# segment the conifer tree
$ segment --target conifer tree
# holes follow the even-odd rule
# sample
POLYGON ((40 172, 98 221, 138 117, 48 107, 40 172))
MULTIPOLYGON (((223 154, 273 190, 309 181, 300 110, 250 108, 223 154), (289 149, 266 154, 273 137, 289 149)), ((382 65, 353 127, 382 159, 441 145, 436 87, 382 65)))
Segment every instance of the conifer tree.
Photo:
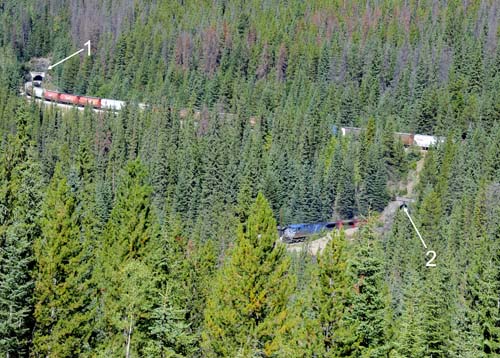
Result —
POLYGON ((360 211, 366 216, 370 210, 382 211, 388 200, 388 195, 386 187, 387 177, 385 168, 381 159, 380 159, 375 146, 372 146, 368 154, 368 159, 363 170, 364 172, 364 176, 360 191, 359 200, 360 211))
POLYGON ((379 242, 374 234, 373 223, 368 223, 359 234, 359 242, 356 243, 356 250, 352 265, 353 273, 357 281, 355 284, 355 294, 353 300, 353 306, 350 319, 355 328, 355 332, 352 338, 355 347, 354 356, 369 357, 385 357, 389 348, 388 339, 388 325, 387 321, 389 312, 389 308, 387 302, 387 289, 383 280, 383 262, 381 258, 381 250, 379 242))
POLYGON ((419 303, 422 298, 422 286, 418 272, 414 271, 407 276, 408 280, 404 305, 404 310, 398 320, 397 331, 398 329, 395 345, 396 351, 400 357, 424 357, 425 350, 424 327, 424 317, 423 312, 426 308, 419 303))
POLYGON ((336 209, 342 219, 346 219, 354 217, 357 213, 356 202, 356 195, 354 179, 354 161, 353 155, 349 155, 344 152, 342 158, 342 166, 341 166, 338 180, 336 202, 336 209))
POLYGON ((266 199, 259 193, 245 225, 240 226, 237 242, 229 258, 218 273, 205 312, 205 325, 203 333, 203 348, 206 356, 249 356, 250 352, 264 356, 271 356, 280 348, 282 336, 291 328, 287 326, 287 310, 288 297, 293 286, 293 282, 289 272, 290 261, 285 257, 284 247, 277 242, 276 223, 266 199))
POLYGON ((0 159, 0 235, 0 353, 8 356, 21 356, 28 355, 30 348, 31 333, 33 328, 33 293, 34 285, 33 270, 34 264, 33 243, 40 230, 39 223, 41 195, 41 171, 35 160, 33 150, 28 135, 27 113, 21 111, 18 115, 16 136, 10 135, 0 159))
POLYGON ((143 322, 151 313, 153 302, 152 297, 154 293, 155 278, 153 267, 155 263, 152 253, 159 248, 158 243, 158 230, 156 220, 151 205, 151 187, 145 183, 146 173, 143 166, 137 160, 128 164, 118 187, 114 206, 111 212, 109 221, 105 229, 104 241, 98 253, 97 267, 94 271, 94 279, 101 293, 99 298, 102 312, 97 322, 97 334, 102 337, 98 343, 98 351, 104 354, 123 355, 128 357, 138 354, 148 343, 147 328, 143 326, 143 322))
POLYGON ((85 283, 85 278, 80 271, 82 263, 86 253, 83 249, 76 206, 76 200, 62 172, 61 165, 57 165, 42 208, 41 229, 41 236, 35 241, 35 253, 37 268, 37 272, 35 292, 35 316, 36 322, 34 340, 34 351, 38 354, 64 356, 78 355, 84 351, 89 335, 88 327, 85 323, 89 318, 86 312, 85 302, 88 297, 81 294, 82 287, 85 283))
POLYGON ((313 305, 321 331, 320 338, 326 356, 346 356, 353 353, 354 334, 356 327, 349 322, 350 311, 353 300, 353 295, 347 260, 346 243, 344 232, 340 231, 333 234, 334 235, 325 248, 322 254, 318 256, 318 274, 317 283, 314 287, 313 300, 313 305))

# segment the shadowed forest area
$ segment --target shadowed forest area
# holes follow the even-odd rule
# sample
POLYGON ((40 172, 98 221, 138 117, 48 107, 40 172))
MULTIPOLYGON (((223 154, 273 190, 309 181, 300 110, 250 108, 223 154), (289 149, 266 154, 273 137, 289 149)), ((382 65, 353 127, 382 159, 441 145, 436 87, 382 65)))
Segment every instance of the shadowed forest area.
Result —
POLYGON ((500 356, 500 3, 496 0, 351 1, 329 0, 179 0, 3 0, 0 7, 0 355, 7 357, 439 357, 479 358, 500 356), (77 56, 48 72, 45 84, 63 92, 124 100, 129 103, 121 112, 62 110, 28 100, 18 94, 38 57, 54 63, 78 50, 90 39, 92 56, 77 56), (338 230, 323 252, 313 257, 304 252, 288 252, 278 237, 277 225, 351 219, 366 221, 351 240, 338 230), (427 253, 402 209, 386 233, 378 216, 392 198, 406 195, 403 182, 425 154, 425 161, 408 210, 426 242, 436 252, 435 267, 426 267, 427 253), (445 138, 423 154, 417 147, 405 148, 394 132, 421 133, 445 138), (359 136, 340 134, 343 125, 365 128, 359 136), (142 110, 136 103, 151 104, 142 110))

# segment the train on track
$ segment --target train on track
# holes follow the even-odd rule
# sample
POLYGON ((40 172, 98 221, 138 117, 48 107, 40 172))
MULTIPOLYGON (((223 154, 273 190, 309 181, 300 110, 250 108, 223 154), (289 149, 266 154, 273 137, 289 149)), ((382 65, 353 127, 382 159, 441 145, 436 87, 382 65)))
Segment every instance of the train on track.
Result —
MULTIPOLYGON (((88 106, 96 109, 117 111, 122 109, 126 106, 126 102, 118 100, 78 95, 63 93, 42 88, 39 83, 26 82, 25 87, 25 92, 30 96, 43 100, 56 103, 78 106, 84 107, 88 106)), ((139 107, 144 108, 145 104, 139 104, 139 107)))
MULTIPOLYGON (((395 132, 394 135, 397 138, 402 142, 404 146, 408 147, 413 146, 419 147, 423 150, 428 150, 430 147, 438 144, 444 142, 444 137, 409 133, 395 132)), ((364 128, 354 127, 341 127, 340 132, 343 136, 350 135, 359 136, 364 130, 364 128)), ((338 128, 334 128, 333 131, 338 132, 338 128)))
POLYGON ((303 242, 307 237, 336 229, 345 228, 354 228, 364 223, 365 222, 354 218, 355 219, 341 220, 334 222, 303 223, 297 224, 293 224, 278 227, 278 233, 281 241, 285 243, 303 242))
MULTIPOLYGON (((97 110, 104 110, 119 111, 127 105, 125 101, 87 96, 70 94, 45 89, 41 87, 42 81, 33 79, 33 82, 27 82, 25 85, 25 92, 30 96, 46 101, 60 104, 77 106, 82 107, 91 107, 97 110)), ((403 144, 408 147, 413 146, 419 147, 423 150, 428 150, 430 147, 443 142, 445 138, 441 137, 419 134, 395 132, 394 134, 396 138, 400 139, 403 144)), ((364 130, 364 128, 352 127, 341 127, 333 126, 332 131, 335 134, 339 132, 339 128, 342 136, 350 135, 359 136, 364 130)), ((219 113, 220 117, 231 118, 232 114, 226 113, 219 113)), ((186 117, 187 110, 180 110, 179 114, 181 118, 186 117)), ((256 121, 255 117, 250 117, 250 124, 254 125, 256 121)), ((195 118, 200 117, 200 112, 195 110, 195 118)), ((145 108, 146 104, 138 103, 139 108, 145 108)))

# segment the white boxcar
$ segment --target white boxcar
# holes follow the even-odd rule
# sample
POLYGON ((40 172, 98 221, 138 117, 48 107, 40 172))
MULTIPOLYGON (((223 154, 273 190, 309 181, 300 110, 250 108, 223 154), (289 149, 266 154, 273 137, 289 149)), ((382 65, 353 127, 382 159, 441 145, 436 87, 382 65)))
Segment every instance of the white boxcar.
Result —
POLYGON ((101 108, 109 109, 114 110, 121 110, 126 104, 126 102, 117 100, 103 98, 101 101, 101 108))
POLYGON ((38 98, 42 98, 43 96, 43 89, 39 87, 33 87, 33 96, 38 98))
POLYGON ((422 148, 429 148, 429 147, 438 143, 438 138, 434 136, 425 135, 415 134, 414 139, 414 144, 422 148))

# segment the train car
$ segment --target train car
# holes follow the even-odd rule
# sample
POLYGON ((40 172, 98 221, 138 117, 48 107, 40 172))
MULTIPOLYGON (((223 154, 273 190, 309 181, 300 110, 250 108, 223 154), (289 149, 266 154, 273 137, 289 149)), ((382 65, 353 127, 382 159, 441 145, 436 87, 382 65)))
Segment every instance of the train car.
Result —
POLYGON ((90 106, 94 108, 101 108, 102 99, 95 97, 80 96, 78 100, 78 104, 82 106, 90 106))
POLYGON ((415 135, 410 133, 399 133, 399 132, 394 135, 399 139, 400 139, 404 146, 412 146, 414 143, 414 139, 415 135))
POLYGON ((433 136, 416 134, 415 137, 415 144, 423 149, 427 149, 432 146, 437 144, 440 140, 439 141, 438 137, 433 136))
POLYGON ((38 87, 34 87, 32 90, 31 95, 37 98, 43 98, 43 92, 44 92, 42 88, 38 87))
POLYGON ((349 134, 351 134, 357 137, 361 135, 362 131, 364 130, 363 128, 353 127, 342 127, 341 130, 342 135, 345 136, 349 134))
POLYGON ((124 108, 126 104, 124 101, 123 101, 108 99, 103 98, 102 100, 101 98, 101 108, 113 110, 120 110, 124 108))
POLYGON ((61 94, 57 92, 48 90, 45 90, 43 93, 43 98, 49 101, 58 102, 61 100, 59 99, 61 94))
POLYGON ((292 224, 282 228, 279 228, 279 233, 281 241, 287 243, 299 242, 303 240, 307 237, 321 232, 323 231, 332 230, 338 225, 334 222, 321 222, 319 223, 310 223, 292 224))
POLYGON ((59 98, 60 102, 65 103, 77 105, 79 105, 79 96, 73 95, 71 94, 61 93, 59 98))
POLYGON ((343 228, 345 229, 354 228, 359 226, 366 222, 366 221, 353 218, 354 219, 340 220, 336 222, 303 223, 299 224, 293 224, 283 227, 278 227, 278 233, 281 241, 285 243, 294 243, 304 241, 308 237, 326 231, 331 231, 336 228, 339 229, 343 228))

